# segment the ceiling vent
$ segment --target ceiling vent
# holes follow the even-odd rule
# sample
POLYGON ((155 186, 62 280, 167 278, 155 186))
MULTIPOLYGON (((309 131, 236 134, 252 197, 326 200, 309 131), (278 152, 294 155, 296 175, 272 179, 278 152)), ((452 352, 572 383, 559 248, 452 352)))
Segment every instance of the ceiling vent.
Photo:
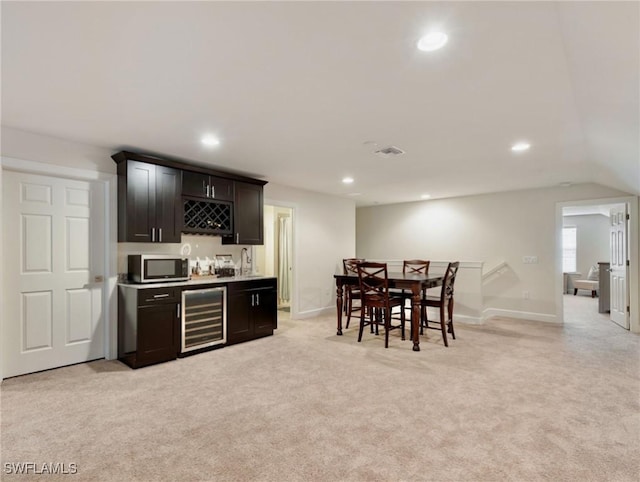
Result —
POLYGON ((388 146, 374 151, 374 154, 386 158, 401 155, 405 153, 405 151, 395 146, 388 146))

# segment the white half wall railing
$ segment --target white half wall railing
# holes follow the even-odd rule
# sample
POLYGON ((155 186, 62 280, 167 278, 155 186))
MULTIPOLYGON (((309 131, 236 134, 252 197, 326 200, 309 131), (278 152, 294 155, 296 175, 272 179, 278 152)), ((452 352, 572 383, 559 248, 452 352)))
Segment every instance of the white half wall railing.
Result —
POLYGON ((488 270, 483 272, 482 277, 482 283, 486 283, 490 281, 495 277, 497 277, 509 270, 509 266, 504 260, 492 268, 488 270))

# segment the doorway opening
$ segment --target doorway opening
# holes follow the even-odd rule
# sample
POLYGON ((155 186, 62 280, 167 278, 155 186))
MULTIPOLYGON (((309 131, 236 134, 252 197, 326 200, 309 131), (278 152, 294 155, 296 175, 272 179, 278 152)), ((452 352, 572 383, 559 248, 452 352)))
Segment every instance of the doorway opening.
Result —
POLYGON ((278 295, 277 304, 278 310, 284 313, 290 313, 293 305, 293 236, 294 210, 288 206, 270 205, 264 205, 264 245, 255 247, 255 257, 257 271, 267 276, 275 276, 278 281, 278 295))
POLYGON ((629 326, 629 275, 628 262, 629 258, 628 241, 629 224, 628 207, 626 203, 597 203, 591 204, 566 205, 562 207, 562 233, 561 237, 562 281, 561 287, 565 322, 576 323, 583 321, 608 323, 613 322, 628 330, 629 326))

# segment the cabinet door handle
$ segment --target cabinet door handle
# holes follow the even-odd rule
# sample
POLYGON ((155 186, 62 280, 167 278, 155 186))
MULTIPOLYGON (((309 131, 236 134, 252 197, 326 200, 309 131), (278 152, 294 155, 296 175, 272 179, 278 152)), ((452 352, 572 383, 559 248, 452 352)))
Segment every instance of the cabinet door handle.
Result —
POLYGON ((252 307, 255 306, 254 303, 255 302, 254 297, 256 295, 252 294, 251 297, 251 305, 252 307))
POLYGON ((171 296, 167 293, 165 294, 160 294, 152 296, 155 298, 163 298, 171 296))
POLYGON ((239 244, 239 233, 236 233, 236 244, 239 244))
POLYGON ((214 198, 215 198, 215 186, 212 185, 211 188, 211 197, 214 198))
POLYGON ((181 316, 181 305, 179 304, 177 304, 177 316, 179 320, 181 316))
POLYGON ((155 242, 155 228, 151 228, 151 241, 154 242, 155 242))
POLYGON ((210 187, 208 184, 206 187, 206 197, 210 197, 210 187))
POLYGON ((162 242, 162 228, 159 228, 158 233, 159 231, 159 242, 162 242))
POLYGON ((259 306, 259 294, 260 293, 256 294, 256 306, 259 306))

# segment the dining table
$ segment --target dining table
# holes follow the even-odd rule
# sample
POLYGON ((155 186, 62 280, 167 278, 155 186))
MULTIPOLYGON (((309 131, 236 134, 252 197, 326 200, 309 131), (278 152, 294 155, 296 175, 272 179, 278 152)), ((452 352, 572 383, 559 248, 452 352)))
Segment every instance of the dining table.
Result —
MULTIPOLYGON (((441 286, 443 282, 443 276, 424 274, 393 272, 388 272, 388 284, 389 288, 403 289, 411 292, 411 327, 413 346, 413 351, 420 351, 420 341, 419 334, 421 305, 421 299, 423 290, 441 286)), ((344 285, 359 286, 359 280, 357 274, 351 273, 349 274, 335 274, 337 294, 337 335, 342 336, 342 322, 344 285)))

